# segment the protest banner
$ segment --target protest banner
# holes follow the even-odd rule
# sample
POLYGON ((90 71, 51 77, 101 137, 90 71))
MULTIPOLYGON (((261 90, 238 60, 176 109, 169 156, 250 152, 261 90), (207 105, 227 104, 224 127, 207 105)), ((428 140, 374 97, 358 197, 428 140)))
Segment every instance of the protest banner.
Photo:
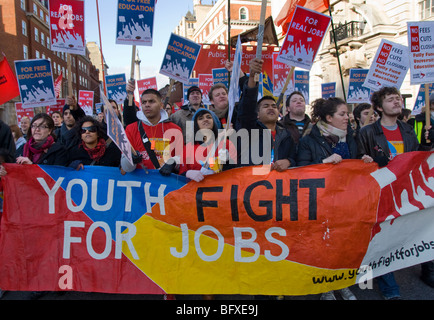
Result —
POLYGON ((52 112, 57 111, 61 113, 62 115, 63 111, 63 108, 66 102, 66 99, 57 99, 57 101, 56 105, 47 106, 46 109, 46 113, 47 113, 51 114, 52 112))
MULTIPOLYGON (((421 84, 419 90, 418 94, 416 98, 414 106, 411 115, 416 115, 421 113, 426 104, 425 93, 425 84, 421 84)), ((429 95, 434 92, 434 83, 430 83, 428 86, 428 95, 429 95)))
MULTIPOLYGON (((279 52, 274 52, 272 55, 273 66, 272 71, 273 69, 273 95, 278 96, 281 94, 289 75, 291 71, 291 67, 286 64, 280 62, 276 60, 279 52)), ((293 71, 292 75, 289 79, 287 84, 286 89, 283 93, 283 95, 287 95, 294 91, 294 82, 293 71)))
POLYGON ((141 1, 139 0, 118 0, 117 15, 116 44, 129 45, 152 46, 153 40, 154 18, 154 13, 155 5, 154 0, 141 1))
POLYGON ((139 96, 140 97, 145 90, 148 89, 153 89, 158 90, 158 87, 156 77, 150 77, 152 78, 140 79, 142 80, 137 80, 137 84, 139 96))
POLYGON ((49 0, 50 36, 51 41, 50 46, 51 50, 73 54, 86 55, 85 34, 85 22, 84 1, 72 0, 49 0))
POLYGON ((59 75, 54 82, 55 94, 57 100, 60 96, 61 91, 62 87, 63 75, 62 70, 59 75))
POLYGON ((128 140, 124 127, 120 121, 110 102, 104 94, 102 94, 101 97, 104 107, 107 126, 107 136, 115 143, 131 164, 133 164, 132 155, 131 155, 133 151, 130 143, 128 140))
POLYGON ((370 103, 371 89, 363 86, 366 78, 369 71, 368 69, 350 69, 349 80, 349 84, 347 96, 347 103, 370 103))
POLYGON ((193 86, 198 86, 199 84, 199 79, 197 78, 190 78, 187 83, 183 83, 183 99, 185 105, 186 103, 187 105, 188 101, 187 97, 188 89, 193 86))
POLYGON ((393 87, 400 89, 409 67, 408 54, 409 56, 408 47, 402 45, 385 39, 382 39, 364 82, 363 86, 371 89, 371 90, 376 91, 384 87, 393 87))
POLYGON ((310 94, 309 85, 309 71, 299 70, 295 70, 294 75, 294 90, 302 93, 305 99, 306 104, 309 104, 309 98, 310 94))
POLYGON ((25 60, 15 61, 15 68, 19 86, 22 105, 23 108, 32 108, 53 105, 57 104, 56 100, 50 60, 46 59, 32 59, 30 60, 25 60))
POLYGON ((34 116, 34 109, 32 108, 28 108, 24 109, 21 102, 16 102, 15 105, 16 114, 17 118, 17 123, 20 123, 22 118, 26 116, 27 117, 31 120, 34 116))
MULTIPOLYGON (((210 74, 214 68, 224 68, 225 64, 228 59, 228 55, 229 47, 225 45, 211 44, 207 44, 202 47, 199 54, 192 74, 196 76, 199 74, 210 74)), ((272 55, 276 47, 272 46, 268 46, 262 49, 263 70, 265 95, 273 95, 273 85, 272 78, 273 72, 272 59, 272 55)), ((242 54, 241 70, 245 73, 249 73, 249 64, 251 59, 255 58, 256 50, 256 46, 241 46, 242 54)), ((230 61, 234 60, 236 48, 230 48, 230 61)))
POLYGON ((433 35, 434 31, 434 21, 419 21, 417 22, 407 22, 407 27, 408 43, 410 50, 409 58, 410 64, 410 76, 411 74, 410 82, 412 85, 430 83, 434 82, 434 39, 433 35))
POLYGON ((214 68, 213 70, 212 68, 213 84, 219 83, 223 83, 227 88, 229 84, 229 72, 224 68, 214 68))
POLYGON ((338 165, 320 164, 291 169, 284 172, 268 171, 260 175, 252 175, 253 167, 243 167, 208 176, 201 182, 186 182, 185 177, 174 175, 165 178, 156 170, 138 170, 122 176, 118 168, 86 167, 81 171, 55 166, 4 164, 8 173, 2 180, 5 194, 5 204, 1 227, 0 250, 0 286, 2 290, 55 291, 69 290, 89 292, 168 294, 237 294, 296 295, 314 294, 344 288, 384 274, 434 259, 434 152, 410 152, 396 156, 386 167, 380 168, 374 163, 366 164, 359 160, 345 160, 338 165), (27 201, 19 201, 24 193, 27 201))
POLYGON ((297 6, 293 16, 284 41, 282 45, 278 56, 277 61, 284 63, 292 67, 299 67, 306 70, 310 70, 325 34, 329 26, 331 18, 323 14, 307 9, 303 7, 297 6))
MULTIPOLYGON (((410 73, 411 77, 410 82, 412 84, 419 84, 423 83, 425 87, 425 104, 429 106, 429 83, 434 81, 434 39, 432 35, 434 30, 434 21, 423 21, 419 22, 407 22, 407 27, 408 41, 410 49, 410 73)), ((430 108, 425 108, 425 116, 426 130, 429 130, 429 128, 431 113, 430 108)), ((427 139, 428 144, 431 141, 427 139)))
POLYGON ((336 96, 336 82, 332 82, 328 83, 322 83, 321 86, 321 95, 323 99, 325 99, 336 96))
POLYGON ((107 91, 107 98, 115 100, 118 104, 123 104, 127 96, 126 85, 126 79, 125 74, 117 74, 115 75, 107 75, 105 76, 105 80, 107 91))
POLYGON ((213 75, 211 74, 199 74, 198 79, 198 86, 202 93, 202 104, 207 105, 211 104, 210 100, 209 95, 210 90, 213 85, 213 75))
POLYGON ((201 49, 201 45, 172 33, 170 37, 164 58, 160 69, 160 73, 167 76, 172 79, 179 81, 186 84, 192 72, 198 56, 201 49))
POLYGON ((5 55, 0 64, 0 104, 3 104, 8 101, 14 98, 20 94, 17 79, 8 62, 5 55))
POLYGON ((79 90, 79 97, 78 102, 81 107, 85 113, 87 115, 93 116, 93 108, 94 96, 94 92, 92 91, 83 90, 79 90))

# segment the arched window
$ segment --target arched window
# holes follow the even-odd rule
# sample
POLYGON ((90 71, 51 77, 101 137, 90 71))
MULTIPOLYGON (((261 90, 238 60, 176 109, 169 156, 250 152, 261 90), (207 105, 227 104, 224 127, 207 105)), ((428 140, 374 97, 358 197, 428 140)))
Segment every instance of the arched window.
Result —
POLYGON ((240 20, 248 20, 248 12, 247 8, 243 7, 241 7, 239 11, 239 14, 240 20))

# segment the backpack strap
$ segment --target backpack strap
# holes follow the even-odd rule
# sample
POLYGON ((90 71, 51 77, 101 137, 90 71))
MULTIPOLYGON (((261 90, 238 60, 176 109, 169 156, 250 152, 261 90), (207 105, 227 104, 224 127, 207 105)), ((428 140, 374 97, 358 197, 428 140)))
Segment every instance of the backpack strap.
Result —
POLYGON ((151 149, 151 144, 148 138, 144 129, 141 121, 139 119, 137 122, 139 131, 141 136, 141 140, 155 168, 158 169, 160 168, 160 165, 157 158, 155 153, 154 150, 151 149))

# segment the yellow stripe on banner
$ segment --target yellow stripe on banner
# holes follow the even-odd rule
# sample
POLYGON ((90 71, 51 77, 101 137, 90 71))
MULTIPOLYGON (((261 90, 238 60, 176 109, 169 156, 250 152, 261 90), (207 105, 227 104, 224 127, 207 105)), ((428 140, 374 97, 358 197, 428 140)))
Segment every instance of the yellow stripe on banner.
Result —
MULTIPOLYGON (((268 261, 262 254, 255 262, 234 262, 235 247, 224 243, 223 251, 216 261, 205 261, 200 258, 196 250, 194 239, 195 232, 189 229, 189 252, 182 258, 173 257, 169 248, 174 247, 180 253, 182 248, 182 233, 180 227, 173 226, 148 216, 144 216, 134 224, 137 229, 136 235, 131 239, 139 258, 135 260, 124 242, 123 252, 139 269, 169 294, 244 294, 251 295, 255 294, 272 295, 299 295, 314 294, 339 289, 353 285, 356 281, 355 270, 351 269, 332 270, 313 267, 285 260, 276 262, 268 261), (342 279, 320 284, 313 284, 313 277, 320 279, 342 279)), ((217 252, 218 240, 202 234, 200 238, 200 249, 204 254, 211 256, 217 252)), ((253 254, 245 251, 242 255, 246 257, 253 254)))

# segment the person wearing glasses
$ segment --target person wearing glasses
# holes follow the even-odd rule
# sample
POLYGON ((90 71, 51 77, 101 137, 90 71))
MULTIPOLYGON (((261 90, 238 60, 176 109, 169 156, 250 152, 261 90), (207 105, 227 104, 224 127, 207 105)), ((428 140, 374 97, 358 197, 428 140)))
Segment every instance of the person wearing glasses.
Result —
POLYGON ((22 155, 18 156, 15 163, 22 164, 33 164, 66 166, 69 160, 66 148, 61 144, 55 142, 54 130, 55 128, 54 122, 50 115, 43 113, 38 113, 32 120, 29 128, 27 132, 27 138, 28 140, 24 146, 22 155))
POLYGON ((69 167, 79 170, 84 168, 83 165, 92 165, 118 167, 120 164, 121 152, 117 146, 109 139, 105 139, 106 136, 100 123, 98 120, 90 116, 85 116, 78 121, 74 129, 76 136, 75 142, 68 150, 70 157, 70 162, 69 167))

